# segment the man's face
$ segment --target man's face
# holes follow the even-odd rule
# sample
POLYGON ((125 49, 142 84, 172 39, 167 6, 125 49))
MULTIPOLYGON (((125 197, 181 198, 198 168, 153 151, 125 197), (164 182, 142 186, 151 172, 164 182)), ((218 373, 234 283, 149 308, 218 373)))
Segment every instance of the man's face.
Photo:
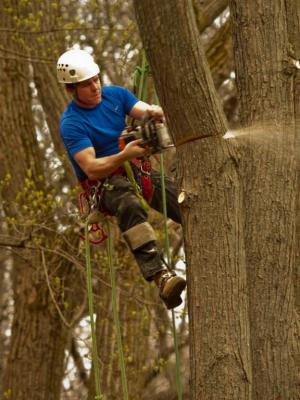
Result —
POLYGON ((100 81, 98 75, 84 81, 78 83, 75 88, 74 93, 77 104, 85 108, 92 108, 101 102, 101 88, 100 81))

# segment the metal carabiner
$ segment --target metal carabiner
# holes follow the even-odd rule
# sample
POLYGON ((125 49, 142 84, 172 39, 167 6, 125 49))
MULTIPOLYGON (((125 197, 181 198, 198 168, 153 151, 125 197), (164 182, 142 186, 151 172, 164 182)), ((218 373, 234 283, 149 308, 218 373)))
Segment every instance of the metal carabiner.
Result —
POLYGON ((99 189, 101 186, 102 182, 100 181, 96 184, 98 185, 91 186, 89 190, 89 195, 91 203, 91 210, 94 210, 98 208, 99 202, 100 201, 99 196, 99 189))

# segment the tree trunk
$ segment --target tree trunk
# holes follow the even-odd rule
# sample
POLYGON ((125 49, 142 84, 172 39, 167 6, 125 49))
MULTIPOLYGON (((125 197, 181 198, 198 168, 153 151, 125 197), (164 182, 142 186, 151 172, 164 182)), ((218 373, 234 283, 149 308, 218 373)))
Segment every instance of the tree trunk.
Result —
POLYGON ((42 24, 42 29, 49 33, 38 36, 38 40, 29 36, 28 43, 29 53, 33 56, 32 58, 37 60, 42 57, 49 60, 53 60, 53 62, 34 62, 32 66, 33 74, 33 80, 37 89, 37 97, 43 109, 43 114, 49 130, 50 138, 50 144, 53 144, 55 152, 62 162, 64 173, 60 180, 60 184, 63 185, 63 178, 67 184, 75 185, 77 181, 70 162, 66 156, 66 152, 59 130, 59 123, 60 117, 69 100, 64 85, 58 83, 56 73, 56 61, 61 53, 65 51, 66 45, 64 32, 51 32, 54 26, 59 26, 61 17, 60 4, 57 4, 57 11, 54 13, 53 3, 49 1, 39 1, 35 0, 31 2, 32 11, 36 20, 42 24))
POLYGON ((255 1, 244 3, 232 0, 230 4, 232 19, 237 82, 240 100, 242 128, 247 126, 246 135, 240 138, 245 147, 243 158, 244 167, 245 209, 245 237, 250 308, 251 347, 253 376, 253 399, 299 399, 299 321, 295 311, 295 298, 293 284, 295 266, 296 238, 295 234, 296 202, 299 197, 299 186, 297 186, 297 159, 299 155, 299 97, 299 71, 293 63, 292 55, 293 41, 289 39, 294 28, 299 36, 299 1, 255 1))
MULTIPOLYGON (((300 2, 292 0, 287 2, 288 6, 286 10, 288 23, 287 27, 288 31, 288 38, 291 45, 289 50, 290 60, 294 63, 300 60, 300 43, 299 39, 300 35, 300 26, 299 22, 300 14, 300 2)), ((296 258, 294 268, 294 278, 295 302, 296 312, 299 317, 300 313, 300 237, 300 190, 298 190, 297 195, 296 224, 296 258)), ((293 87, 294 97, 296 136, 296 149, 298 149, 296 156, 298 179, 296 186, 298 189, 300 186, 300 156, 299 152, 300 146, 300 71, 299 73, 300 66, 298 63, 298 71, 293 67, 294 84, 293 87)))
MULTIPOLYGON (((58 400, 59 398, 64 368, 64 351, 69 338, 68 334, 69 330, 62 322, 50 296, 39 251, 27 249, 18 251, 14 259, 13 271, 14 309, 14 315, 10 343, 10 349, 3 387, 6 398, 11 398, 21 400, 49 399, 58 400)), ((36 136, 35 127, 32 115, 32 93, 30 87, 30 70, 28 62, 21 58, 17 60, 13 57, 6 59, 0 59, 0 75, 5 78, 5 85, 1 85, 0 100, 0 107, 4 114, 1 120, 0 139, 0 157, 2 162, 1 179, 13 171, 13 177, 10 185, 2 187, 3 206, 6 217, 13 218, 15 222, 9 225, 22 241, 24 234, 30 241, 30 233, 37 220, 30 225, 28 215, 22 213, 22 204, 18 203, 18 195, 24 191, 30 180, 35 181, 37 187, 31 190, 44 189, 38 177, 43 175, 43 167, 36 136)), ((12 54, 20 54, 23 50, 22 46, 24 42, 19 34, 12 34, 9 29, 13 30, 25 21, 28 3, 14 1, 1 4, 0 22, 2 27, 9 30, 3 34, 2 46, 10 49, 12 54)), ((60 270, 58 264, 59 260, 55 259, 53 263, 57 276, 66 276, 73 269, 68 269, 69 265, 64 264, 60 270)), ((51 240, 51 235, 48 230, 45 241, 49 244, 51 240)), ((34 212, 35 207, 31 203, 27 213, 34 212)), ((56 300, 60 303, 63 295, 56 300)), ((35 194, 28 191, 28 196, 35 194)), ((69 296, 65 294, 65 302, 69 296)), ((25 202, 31 201, 26 198, 25 202)))
POLYGON ((191 1, 179 2, 175 1, 161 2, 157 0, 147 1, 136 0, 135 5, 139 27, 149 62, 153 72, 158 94, 177 148, 178 177, 177 182, 181 193, 183 222, 187 267, 190 328, 191 399, 249 399, 251 391, 251 367, 249 347, 248 301, 246 290, 246 275, 243 237, 242 200, 242 192, 238 178, 237 159, 233 146, 222 139, 221 135, 226 132, 226 124, 205 58, 196 24, 191 1))
POLYGON ((33 252, 24 251, 21 258, 16 256, 14 262, 15 271, 14 293, 15 291, 14 302, 15 309, 12 330, 12 336, 4 389, 4 393, 9 394, 12 399, 40 399, 55 400, 59 399, 64 365, 64 351, 68 337, 66 330, 57 316, 52 316, 49 312, 48 291, 43 279, 38 286, 37 279, 38 272, 32 264, 36 262, 33 258, 33 252), (23 270, 28 270, 25 278, 23 270))

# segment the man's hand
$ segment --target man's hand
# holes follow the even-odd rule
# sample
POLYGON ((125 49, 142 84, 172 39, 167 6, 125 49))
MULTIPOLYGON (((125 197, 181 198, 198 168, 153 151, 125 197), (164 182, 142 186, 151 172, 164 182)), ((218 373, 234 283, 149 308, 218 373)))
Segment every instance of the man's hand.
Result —
POLYGON ((146 155, 148 150, 147 147, 142 147, 141 144, 143 141, 143 139, 138 139, 128 143, 125 147, 122 152, 124 156, 129 161, 133 159, 134 158, 141 157, 146 155))
POLYGON ((147 114, 157 120, 163 121, 164 119, 164 115, 163 111, 161 107, 157 105, 149 105, 148 109, 146 111, 147 114))
POLYGON ((143 117, 148 114, 149 115, 157 120, 162 121, 164 121, 164 115, 163 111, 161 107, 157 105, 150 105, 142 101, 138 101, 133 107, 129 113, 131 117, 138 120, 142 120, 143 117))

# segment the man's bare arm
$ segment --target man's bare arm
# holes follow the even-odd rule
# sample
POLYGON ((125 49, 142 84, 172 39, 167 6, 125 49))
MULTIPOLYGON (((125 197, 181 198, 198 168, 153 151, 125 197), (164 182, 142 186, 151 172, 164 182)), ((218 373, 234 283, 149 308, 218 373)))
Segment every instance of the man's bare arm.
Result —
POLYGON ((101 179, 108 176, 112 173, 126 161, 138 157, 140 157, 146 154, 147 150, 139 145, 143 141, 140 139, 129 142, 123 150, 116 154, 99 158, 96 158, 96 154, 94 148, 92 147, 87 148, 75 154, 74 159, 90 180, 94 180, 101 179))
POLYGON ((159 120, 159 119, 163 119, 164 117, 163 111, 161 107, 157 105, 150 105, 142 101, 138 101, 132 108, 130 111, 129 115, 135 119, 140 120, 144 117, 147 112, 150 116, 151 116, 159 120))

